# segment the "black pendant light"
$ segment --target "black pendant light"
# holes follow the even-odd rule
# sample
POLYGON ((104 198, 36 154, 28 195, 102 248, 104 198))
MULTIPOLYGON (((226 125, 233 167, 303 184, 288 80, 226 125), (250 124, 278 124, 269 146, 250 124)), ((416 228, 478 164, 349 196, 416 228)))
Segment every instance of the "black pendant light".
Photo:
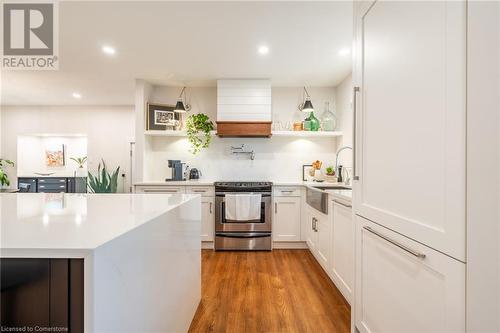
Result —
POLYGON ((311 99, 305 87, 304 88, 305 96, 305 100, 303 104, 299 106, 300 111, 305 112, 314 112, 314 108, 312 104, 311 99))
POLYGON ((185 113, 190 110, 190 105, 185 103, 185 98, 186 96, 185 91, 186 87, 183 87, 177 101, 176 105, 174 109, 174 112, 179 113, 185 113), (184 94, 184 98, 183 96, 184 94))

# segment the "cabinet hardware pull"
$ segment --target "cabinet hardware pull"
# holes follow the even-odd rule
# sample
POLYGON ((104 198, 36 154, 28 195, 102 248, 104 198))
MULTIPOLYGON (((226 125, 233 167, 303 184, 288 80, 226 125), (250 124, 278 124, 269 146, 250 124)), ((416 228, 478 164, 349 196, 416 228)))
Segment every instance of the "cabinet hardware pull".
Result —
POLYGON ((317 225, 317 220, 314 216, 312 219, 313 224, 313 228, 312 226, 313 231, 318 232, 317 225))
POLYGON ((63 185, 58 186, 61 188, 62 188, 66 187, 63 185))
POLYGON ((275 214, 277 214, 277 204, 275 201, 275 214))
POLYGON ((146 190, 142 190, 146 193, 175 193, 178 191, 174 190, 150 190, 144 189, 146 190))
POLYGON ((357 144, 356 139, 357 133, 356 135, 357 119, 357 94, 360 90, 360 88, 356 86, 353 89, 353 180, 359 180, 359 176, 357 175, 356 168, 357 161, 356 157, 357 151, 356 146, 357 144))
POLYGON ((193 192, 202 193, 207 192, 204 190, 193 190, 193 192))
POLYGON ((281 190, 282 193, 290 193, 294 192, 294 190, 281 190))
POLYGON ((209 205, 209 211, 211 215, 212 213, 212 202, 210 202, 209 205))
POLYGON ((345 204, 339 201, 335 200, 333 200, 335 204, 336 203, 343 206, 347 208, 352 208, 352 205, 345 204))
POLYGON ((398 242, 393 240, 386 236, 374 230, 368 226, 364 226, 363 229, 381 238, 394 245, 411 254, 416 257, 421 259, 425 259, 426 255, 423 253, 421 253, 410 248, 398 242))

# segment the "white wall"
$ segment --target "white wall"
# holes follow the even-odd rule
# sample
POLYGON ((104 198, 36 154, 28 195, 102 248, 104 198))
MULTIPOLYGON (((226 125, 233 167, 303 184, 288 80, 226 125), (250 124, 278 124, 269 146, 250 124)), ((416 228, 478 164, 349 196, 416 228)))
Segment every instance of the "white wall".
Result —
MULTIPOLYGON (((272 109, 273 123, 281 122, 284 126, 287 122, 302 121, 307 115, 298 110, 299 104, 303 102, 302 95, 303 91, 303 87, 272 87, 272 109)), ((192 105, 192 110, 187 114, 205 113, 215 122, 217 111, 217 87, 194 87, 187 89, 188 99, 188 103, 192 105)), ((315 115, 319 120, 325 108, 325 102, 330 102, 331 109, 335 101, 335 87, 312 87, 308 88, 315 110, 315 115)), ((181 87, 154 86, 152 94, 150 96, 150 102, 174 105, 181 90, 181 87)))
POLYGON ((331 138, 314 139, 281 137, 273 137, 269 139, 261 138, 214 138, 209 148, 194 156, 188 151, 190 147, 187 138, 178 138, 156 137, 152 139, 152 150, 148 152, 150 164, 148 165, 150 178, 144 180, 162 180, 170 176, 167 164, 167 159, 178 159, 187 162, 189 166, 199 168, 202 172, 203 179, 214 180, 258 180, 281 181, 300 181, 302 177, 302 164, 309 164, 317 159, 333 166, 335 154, 336 140, 331 138), (248 156, 235 156, 230 153, 230 147, 245 143, 246 148, 255 150, 255 158, 252 162, 248 156))
MULTIPOLYGON (((2 106, 1 121, 1 145, 2 157, 11 159, 17 162, 17 139, 19 135, 46 134, 72 135, 77 134, 86 135, 88 140, 88 167, 91 172, 95 170, 102 157, 110 169, 120 166, 121 173, 126 173, 126 179, 119 179, 120 190, 128 190, 128 184, 130 164, 129 153, 129 142, 133 140, 134 132, 134 115, 133 106, 7 106, 2 106)), ((17 176, 16 168, 12 168, 7 171, 11 179, 15 180, 17 176)), ((15 182, 10 186, 16 186, 15 182)))
MULTIPOLYGON (((198 167, 202 172, 203 178, 213 180, 260 180, 283 181, 298 181, 302 179, 302 164, 309 164, 318 159, 323 161, 325 166, 334 164, 334 158, 338 140, 332 138, 310 139, 305 138, 275 137, 270 139, 260 138, 214 138, 209 148, 194 156, 189 151, 190 147, 186 138, 157 137, 143 137, 145 150, 144 161, 143 180, 162 180, 170 176, 170 172, 167 166, 167 159, 180 159, 188 163, 192 167, 198 167), (256 152, 255 160, 251 161, 248 156, 235 156, 230 153, 230 145, 238 145, 243 143, 256 152)), ((298 106, 302 101, 302 87, 272 87, 272 107, 274 127, 278 121, 284 126, 293 122, 303 120, 307 115, 298 111, 298 106)), ((207 114, 215 123, 217 108, 217 87, 200 87, 187 89, 188 101, 193 108, 187 115, 201 112, 207 114)), ((332 108, 335 100, 335 87, 316 87, 308 89, 318 118, 323 114, 325 101, 329 101, 332 108)), ((177 98, 181 88, 177 87, 155 86, 149 96, 149 102, 165 104, 175 104, 177 98)), ((138 91, 144 90, 140 81, 138 91)), ((142 128, 137 126, 137 131, 142 128)))
MULTIPOLYGON (((36 173, 53 173, 53 176, 68 177, 74 176, 74 172, 78 169, 78 164, 69 158, 79 158, 87 156, 87 138, 84 136, 52 136, 48 137, 44 136, 17 136, 17 173, 18 177, 37 177, 36 173), (46 160, 45 151, 54 147, 59 147, 64 144, 64 153, 65 165, 57 167, 47 167, 46 160)), ((86 164, 83 169, 86 170, 86 164)))

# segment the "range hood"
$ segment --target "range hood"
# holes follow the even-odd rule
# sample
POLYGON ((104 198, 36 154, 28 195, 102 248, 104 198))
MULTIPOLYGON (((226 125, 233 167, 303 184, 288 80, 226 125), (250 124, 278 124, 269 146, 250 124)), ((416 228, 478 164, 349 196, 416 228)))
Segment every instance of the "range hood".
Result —
POLYGON ((217 135, 221 137, 271 137, 271 85, 270 80, 264 79, 255 80, 255 79, 231 79, 227 80, 217 80, 217 135))

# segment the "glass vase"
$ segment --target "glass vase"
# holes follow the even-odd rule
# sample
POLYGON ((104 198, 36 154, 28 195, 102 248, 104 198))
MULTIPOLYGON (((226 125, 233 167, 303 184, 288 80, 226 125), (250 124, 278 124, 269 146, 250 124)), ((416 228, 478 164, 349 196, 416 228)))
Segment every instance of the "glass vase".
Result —
POLYGON ((325 102, 325 107, 324 111, 321 116, 321 126, 323 131, 335 131, 335 130, 337 126, 337 119, 334 113, 330 110, 329 106, 329 102, 325 102))

